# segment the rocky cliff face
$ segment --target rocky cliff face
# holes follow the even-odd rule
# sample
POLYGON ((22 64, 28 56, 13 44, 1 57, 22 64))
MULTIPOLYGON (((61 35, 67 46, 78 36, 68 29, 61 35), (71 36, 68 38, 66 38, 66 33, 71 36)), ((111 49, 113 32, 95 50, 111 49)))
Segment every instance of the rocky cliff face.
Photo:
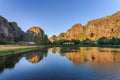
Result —
POLYGON ((5 17, 0 16, 0 39, 3 40, 14 41, 18 41, 22 39, 24 35, 24 33, 18 26, 16 22, 8 22, 7 19, 3 18, 5 17))
POLYGON ((53 35, 54 36, 50 37, 50 41, 53 42, 59 40, 68 40, 77 39, 77 35, 81 34, 85 31, 84 30, 81 24, 76 24, 71 27, 73 28, 71 28, 64 33, 59 33, 61 34, 57 36, 53 35))
POLYGON ((76 35, 78 35, 82 33, 83 33, 84 30, 81 24, 76 24, 72 26, 72 28, 67 31, 65 35, 65 39, 69 40, 73 39, 77 39, 76 35))
POLYGON ((38 43, 39 43, 39 44, 44 42, 44 41, 48 39, 47 36, 47 34, 46 36, 44 32, 40 27, 34 26, 32 27, 31 28, 27 30, 25 38, 26 42, 27 41, 38 43))
POLYGON ((44 32, 41 28, 34 26, 29 29, 29 31, 28 29, 26 33, 21 30, 18 26, 16 22, 8 22, 8 20, 1 16, 0 17, 0 41, 5 41, 3 40, 10 41, 15 41, 16 42, 22 40, 34 42, 39 43, 48 43, 49 41, 47 35, 46 36, 44 32))
POLYGON ((97 40, 102 37, 104 37, 109 38, 109 39, 113 37, 118 38, 120 38, 120 12, 118 12, 110 16, 106 16, 106 17, 94 20, 89 21, 88 24, 83 27, 81 24, 76 24, 70 29, 63 34, 61 34, 55 38, 57 39, 55 40, 60 40, 62 39, 69 40, 73 39, 80 40, 88 39, 86 38, 93 40, 97 40))
POLYGON ((85 27, 85 35, 88 39, 89 38, 93 40, 96 40, 100 38, 101 37, 113 38, 112 37, 120 38, 120 34, 119 36, 120 32, 120 12, 118 12, 114 14, 110 16, 109 16, 99 19, 93 20, 89 22, 88 23, 85 27))

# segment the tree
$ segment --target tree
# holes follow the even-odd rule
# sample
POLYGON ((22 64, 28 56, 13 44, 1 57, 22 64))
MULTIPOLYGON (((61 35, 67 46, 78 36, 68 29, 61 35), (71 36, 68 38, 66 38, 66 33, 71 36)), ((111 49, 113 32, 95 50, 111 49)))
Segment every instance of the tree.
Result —
POLYGON ((73 39, 70 41, 75 43, 75 45, 78 45, 82 42, 79 40, 75 40, 73 39))
POLYGON ((87 38, 87 39, 82 41, 83 46, 84 45, 93 46, 95 45, 93 41, 87 38))
POLYGON ((101 38, 96 42, 100 45, 108 45, 110 40, 108 38, 104 37, 101 38))

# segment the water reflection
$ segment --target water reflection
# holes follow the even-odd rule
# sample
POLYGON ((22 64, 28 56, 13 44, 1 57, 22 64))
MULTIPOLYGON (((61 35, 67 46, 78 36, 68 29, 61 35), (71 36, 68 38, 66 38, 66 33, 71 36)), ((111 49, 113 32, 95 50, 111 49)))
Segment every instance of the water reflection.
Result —
POLYGON ((3 57, 0 57, 0 72, 3 72, 5 68, 6 69, 10 69, 14 68, 15 64, 22 58, 21 54, 19 55, 15 55, 3 57))
POLYGON ((65 48, 51 48, 50 50, 51 52, 55 51, 53 52, 58 52, 60 55, 65 56, 75 64, 77 64, 77 65, 85 62, 98 63, 98 64, 103 63, 115 63, 115 62, 119 63, 120 61, 120 49, 118 48, 119 49, 115 48, 101 48, 93 47, 95 48, 89 47, 74 48, 70 48, 69 47, 65 48))
POLYGON ((34 64, 39 62, 45 57, 47 57, 48 49, 44 49, 39 51, 34 52, 30 52, 26 54, 25 55, 26 60, 31 63, 34 64))
POLYGON ((82 47, 80 48, 76 47, 70 48, 72 47, 57 48, 57 47, 55 48, 50 48, 48 53, 48 49, 44 49, 36 51, 18 55, 14 55, 3 57, 0 58, 0 72, 1 70, 0 76, 0 80, 120 80, 120 49, 118 48, 101 48, 93 47, 95 48, 89 47, 82 47), (8 69, 12 68, 12 70, 8 70, 8 69), (74 66, 74 64, 76 65, 78 66, 74 66), (6 68, 7 70, 5 70, 6 68), (45 58, 46 57, 48 58, 45 58), (38 64, 35 64, 36 63, 38 64))
POLYGON ((25 57, 27 61, 33 64, 33 63, 37 63, 41 61, 44 57, 47 57, 48 49, 44 49, 36 51, 23 54, 13 55, 8 56, 0 57, 0 72, 2 72, 6 69, 13 69, 15 67, 16 63, 17 63, 24 57, 25 57))

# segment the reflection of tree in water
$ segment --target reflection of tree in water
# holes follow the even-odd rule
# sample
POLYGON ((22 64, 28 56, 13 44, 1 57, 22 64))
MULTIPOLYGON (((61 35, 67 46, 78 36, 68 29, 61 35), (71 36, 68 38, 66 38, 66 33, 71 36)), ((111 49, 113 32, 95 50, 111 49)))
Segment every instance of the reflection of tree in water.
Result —
POLYGON ((75 48, 71 49, 73 48, 68 48, 60 49, 60 51, 58 51, 59 54, 63 56, 65 56, 75 64, 77 64, 77 65, 85 62, 98 63, 120 63, 120 49, 114 48, 102 48, 92 47, 94 48, 90 47, 80 47, 82 48, 77 48, 73 49, 75 48))
POLYGON ((10 69, 14 68, 15 64, 22 58, 22 55, 20 54, 18 55, 13 55, 2 57, 0 57, 0 72, 3 72, 5 68, 6 70, 7 68, 10 69))
POLYGON ((37 51, 33 52, 30 52, 26 54, 25 55, 26 60, 31 63, 33 64, 36 63, 40 62, 43 58, 47 56, 48 49, 45 49, 37 51))
POLYGON ((60 51, 60 53, 71 52, 77 52, 81 49, 78 47, 62 47, 60 51))
POLYGON ((77 52, 81 49, 78 47, 58 47, 60 48, 56 47, 52 47, 54 48, 49 48, 50 51, 55 54, 56 52, 60 53, 60 54, 62 57, 64 53, 67 52, 77 52))

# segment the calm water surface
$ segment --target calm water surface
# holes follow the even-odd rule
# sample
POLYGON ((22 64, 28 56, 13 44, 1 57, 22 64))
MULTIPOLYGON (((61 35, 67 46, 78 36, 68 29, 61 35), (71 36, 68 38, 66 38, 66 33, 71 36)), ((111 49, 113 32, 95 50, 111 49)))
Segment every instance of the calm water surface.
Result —
POLYGON ((110 48, 84 47, 78 48, 80 47, 69 48, 65 47, 63 48, 53 48, 45 49, 33 52, 26 53, 17 55, 13 55, 4 57, 0 57, 0 80, 120 80, 120 48, 110 48))

